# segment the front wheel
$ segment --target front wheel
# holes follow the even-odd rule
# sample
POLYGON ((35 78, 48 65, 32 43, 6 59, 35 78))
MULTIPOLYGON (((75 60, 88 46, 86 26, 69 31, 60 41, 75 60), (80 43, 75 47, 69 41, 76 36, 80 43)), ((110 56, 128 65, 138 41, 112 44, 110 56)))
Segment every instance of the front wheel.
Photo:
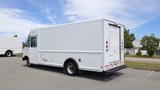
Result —
POLYGON ((32 65, 29 60, 26 60, 26 63, 28 67, 31 67, 32 65))
POLYGON ((67 74, 71 76, 74 76, 78 74, 78 69, 75 63, 71 62, 67 63, 67 64, 65 68, 66 75, 67 74))

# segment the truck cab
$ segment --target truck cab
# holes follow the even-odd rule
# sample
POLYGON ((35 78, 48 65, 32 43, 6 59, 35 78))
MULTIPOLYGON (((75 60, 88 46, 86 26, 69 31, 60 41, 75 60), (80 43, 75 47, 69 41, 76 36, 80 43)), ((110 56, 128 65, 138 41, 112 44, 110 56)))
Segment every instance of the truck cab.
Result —
POLYGON ((38 44, 37 39, 37 32, 35 31, 31 31, 30 34, 29 34, 27 39, 25 43, 25 47, 23 49, 23 60, 27 60, 27 65, 30 65, 31 63, 35 63, 35 64, 39 62, 37 62, 38 58, 38 49, 37 42, 38 44))

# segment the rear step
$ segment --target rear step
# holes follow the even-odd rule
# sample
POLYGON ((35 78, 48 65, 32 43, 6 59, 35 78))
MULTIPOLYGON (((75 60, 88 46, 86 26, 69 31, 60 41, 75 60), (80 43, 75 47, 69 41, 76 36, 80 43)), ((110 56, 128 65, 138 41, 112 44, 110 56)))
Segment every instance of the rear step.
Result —
POLYGON ((124 65, 110 69, 106 71, 103 71, 103 73, 113 73, 119 70, 123 69, 127 67, 126 65, 124 65))

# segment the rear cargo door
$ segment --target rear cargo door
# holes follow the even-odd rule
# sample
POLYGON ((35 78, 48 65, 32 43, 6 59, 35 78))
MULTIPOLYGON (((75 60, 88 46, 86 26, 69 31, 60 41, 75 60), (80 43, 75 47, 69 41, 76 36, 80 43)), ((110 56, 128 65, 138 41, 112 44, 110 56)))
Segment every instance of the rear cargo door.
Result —
POLYGON ((113 24, 109 24, 108 35, 108 48, 109 46, 108 51, 108 57, 110 64, 112 62, 119 61, 121 58, 121 50, 120 52, 121 48, 121 42, 120 44, 121 40, 121 36, 120 27, 113 24))

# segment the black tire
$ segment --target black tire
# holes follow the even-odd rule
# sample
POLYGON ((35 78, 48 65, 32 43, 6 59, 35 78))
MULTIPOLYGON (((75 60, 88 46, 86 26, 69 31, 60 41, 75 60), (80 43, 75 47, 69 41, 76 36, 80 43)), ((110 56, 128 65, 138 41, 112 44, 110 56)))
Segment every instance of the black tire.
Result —
POLYGON ((33 66, 32 65, 29 60, 26 60, 26 65, 29 67, 33 66))
POLYGON ((78 74, 78 69, 75 63, 73 62, 68 62, 65 67, 64 70, 65 68, 65 73, 71 76, 79 75, 78 74))
POLYGON ((9 57, 13 56, 13 55, 12 51, 6 51, 5 56, 9 57))

